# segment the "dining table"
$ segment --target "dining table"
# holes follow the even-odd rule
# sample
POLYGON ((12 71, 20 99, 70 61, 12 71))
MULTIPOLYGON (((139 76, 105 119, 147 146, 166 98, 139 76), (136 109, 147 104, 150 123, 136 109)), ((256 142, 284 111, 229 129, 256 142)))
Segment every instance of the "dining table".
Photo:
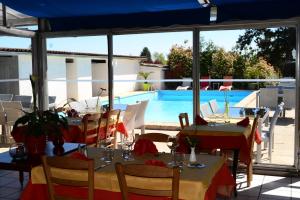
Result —
MULTIPOLYGON (((235 123, 210 123, 207 125, 198 125, 194 124, 186 127, 178 133, 178 142, 179 144, 176 151, 183 153, 189 153, 190 147, 187 141, 187 136, 190 140, 192 139, 197 141, 196 148, 198 150, 210 150, 215 149, 228 150, 233 151, 233 158, 232 173, 235 181, 236 179, 237 170, 238 164, 238 160, 240 160, 247 164, 251 162, 251 155, 250 148, 251 142, 249 138, 251 131, 251 126, 250 124, 245 127, 244 126, 240 126, 235 123)), ((237 195, 236 190, 235 191, 235 195, 237 195)))
MULTIPOLYGON (((216 199, 217 194, 224 196, 231 196, 235 183, 235 182, 226 164, 224 157, 212 155, 197 155, 197 161, 203 167, 199 168, 190 168, 183 158, 183 164, 180 170, 179 193, 179 199, 196 200, 207 200, 216 199)), ((115 200, 122 199, 117 176, 114 165, 117 162, 125 164, 137 163, 144 164, 148 161, 158 160, 167 164, 172 159, 171 154, 165 153, 160 153, 157 155, 145 154, 141 156, 134 155, 134 159, 130 161, 124 161, 122 157, 122 150, 114 150, 114 156, 112 162, 109 164, 103 164, 102 158, 106 151, 100 148, 90 147, 86 149, 88 158, 93 159, 95 163, 94 186, 95 190, 94 191, 95 199, 113 199, 115 200)), ((47 186, 42 166, 33 167, 31 174, 31 179, 21 195, 21 200, 42 199, 48 199, 47 186)), ((157 190, 171 189, 171 180, 163 178, 146 178, 130 176, 126 177, 128 185, 135 187, 139 187, 157 190)), ((87 175, 87 172, 79 171, 77 172, 64 169, 53 169, 52 172, 54 176, 62 176, 68 179, 73 179, 80 180, 87 175)), ((68 194, 72 196, 81 197, 88 193, 86 188, 77 189, 69 187, 67 188, 63 186, 56 186, 55 189, 58 193, 68 194)), ((138 200, 163 199, 170 199, 165 197, 153 197, 137 195, 130 195, 130 199, 138 200)), ((184 154, 184 158, 188 158, 189 154, 184 154)))
MULTIPOLYGON (((269 124, 269 117, 270 109, 266 107, 241 107, 235 106, 233 107, 229 107, 229 117, 228 121, 231 123, 235 123, 245 118, 245 117, 249 117, 250 121, 254 120, 255 116, 259 116, 258 121, 257 130, 255 133, 256 151, 255 162, 260 164, 262 155, 261 154, 261 143, 262 141, 261 134, 264 128, 264 126, 268 126, 269 124)), ((206 120, 212 123, 223 123, 225 122, 223 112, 224 114, 224 108, 220 108, 217 113, 207 116, 206 120)))

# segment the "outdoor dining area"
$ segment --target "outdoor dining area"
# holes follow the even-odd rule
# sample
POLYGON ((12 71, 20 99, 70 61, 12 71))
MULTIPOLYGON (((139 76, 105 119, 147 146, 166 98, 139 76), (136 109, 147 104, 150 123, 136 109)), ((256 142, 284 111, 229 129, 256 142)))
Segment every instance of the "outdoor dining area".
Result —
MULTIPOLYGON (((267 161, 271 163, 274 156, 274 128, 279 117, 285 117, 289 110, 294 110, 293 152, 291 169, 275 166, 265 167, 263 172, 291 171, 298 175, 299 163, 299 95, 299 52, 300 44, 299 1, 293 0, 282 1, 278 0, 221 0, 145 1, 99 0, 91 2, 79 1, 70 2, 54 0, 50 1, 38 0, 24 2, 13 0, 0 0, 2 7, 0 33, 4 35, 29 38, 32 58, 30 79, 32 88, 32 96, 22 97, 16 95, 8 96, 0 104, 3 129, 1 141, 7 141, 6 136, 11 135, 13 142, 7 150, 0 153, 0 199, 20 199, 24 200, 39 199, 173 199, 202 200, 225 199, 294 199, 298 178, 290 178, 290 174, 279 178, 285 179, 289 190, 281 189, 276 195, 270 194, 270 189, 278 183, 265 175, 254 174, 254 163, 260 163, 263 156, 262 150, 267 150, 267 161), (114 36, 120 35, 144 33, 171 32, 176 31, 189 31, 192 36, 192 47, 189 52, 192 56, 190 72, 192 85, 179 87, 178 91, 191 89, 192 109, 178 114, 178 124, 181 128, 168 135, 162 131, 147 129, 145 122, 145 111, 150 101, 144 100, 133 103, 117 104, 115 100, 116 85, 114 81, 114 36), (201 105, 200 93, 209 91, 210 76, 201 73, 201 31, 214 30, 274 28, 283 25, 296 27, 295 66, 296 87, 293 91, 283 87, 262 89, 250 93, 257 94, 257 104, 249 106, 230 106, 225 93, 233 88, 232 79, 240 80, 228 74, 222 74, 223 80, 216 81, 211 89, 224 91, 225 97, 224 106, 220 107, 213 98, 201 105), (76 101, 70 102, 70 93, 66 95, 67 102, 60 107, 50 105, 53 100, 48 94, 47 53, 47 38, 106 35, 107 42, 107 58, 95 61, 106 65, 107 105, 101 107, 97 102, 95 107, 87 106, 80 111, 76 101), (5 102, 17 102, 20 107, 13 110, 29 109, 12 120, 8 120, 10 109, 5 102), (244 178, 244 189, 239 186, 240 175, 244 178), (242 195, 249 188, 248 198, 242 195), (262 181, 258 183, 255 177, 262 177, 262 181), (36 26, 34 30, 26 28, 32 25, 36 26), (201 75, 205 81, 200 84, 201 75), (7 15, 14 10, 15 15, 7 15), (16 189, 11 189, 11 183, 16 189), (289 191, 288 195, 283 191, 289 191)), ((152 115, 159 116, 153 108, 152 115)), ((122 90, 122 84, 118 84, 118 89, 122 90)))
MULTIPOLYGON (((78 112, 71 107, 57 108, 60 112, 55 112, 59 121, 54 121, 58 129, 40 124, 48 134, 38 138, 29 137, 25 134, 34 124, 29 120, 24 127, 22 120, 15 124, 11 134, 17 143, 11 146, 8 152, 0 153, 0 169, 19 171, 20 187, 25 187, 19 198, 23 199, 45 199, 63 196, 74 198, 103 199, 165 199, 170 196, 174 199, 205 199, 230 198, 238 195, 236 186, 237 173, 240 163, 246 164, 247 187, 249 187, 253 178, 253 148, 255 142, 260 144, 262 140, 258 127, 259 121, 270 113, 265 109, 248 109, 237 108, 233 115, 225 117, 224 112, 217 109, 213 109, 214 101, 210 102, 210 110, 215 112, 208 115, 204 114, 205 108, 201 106, 201 115, 196 116, 194 123, 190 125, 187 113, 180 113, 177 120, 182 129, 174 135, 170 135, 158 132, 144 132, 144 116, 148 101, 143 101, 136 104, 120 105, 115 104, 115 109, 104 111, 103 109, 78 112), (24 172, 28 172, 30 180, 27 185, 24 185, 24 172), (167 146, 172 151, 161 151, 160 144, 167 146)), ((48 124, 53 122, 48 120, 48 124)))

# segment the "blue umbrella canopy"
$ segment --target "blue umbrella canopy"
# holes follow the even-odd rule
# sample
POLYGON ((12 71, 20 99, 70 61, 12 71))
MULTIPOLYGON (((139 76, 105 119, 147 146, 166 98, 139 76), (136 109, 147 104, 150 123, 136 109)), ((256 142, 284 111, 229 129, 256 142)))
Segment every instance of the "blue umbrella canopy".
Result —
POLYGON ((49 0, 0 0, 4 4, 17 11, 34 17, 47 19, 51 26, 52 31, 87 29, 125 28, 166 27, 176 25, 201 25, 210 23, 210 6, 217 6, 217 19, 216 23, 232 21, 252 20, 283 19, 300 16, 300 1, 296 0, 109 0, 49 0), (209 1, 209 6, 202 4, 209 1))

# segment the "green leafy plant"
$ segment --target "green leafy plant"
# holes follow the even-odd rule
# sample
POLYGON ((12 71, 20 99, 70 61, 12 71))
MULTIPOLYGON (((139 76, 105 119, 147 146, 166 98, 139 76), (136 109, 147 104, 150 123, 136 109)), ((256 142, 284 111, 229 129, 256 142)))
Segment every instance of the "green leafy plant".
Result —
MULTIPOLYGON (((152 72, 145 72, 141 71, 137 74, 140 76, 144 78, 145 80, 147 80, 151 73, 154 73, 152 72)), ((145 81, 145 82, 146 83, 148 82, 145 81)))
POLYGON ((187 136, 186 135, 186 140, 190 147, 195 147, 198 143, 198 139, 196 138, 191 138, 187 136))
POLYGON ((23 125, 27 125, 27 128, 25 134, 27 134, 32 135, 37 137, 41 135, 60 135, 61 133, 61 128, 63 128, 67 129, 68 126, 66 118, 59 116, 57 112, 55 111, 45 110, 47 111, 38 110, 37 104, 36 83, 38 79, 36 76, 30 75, 30 80, 32 88, 33 100, 33 112, 30 112, 22 111, 26 114, 16 120, 15 125, 14 123, 14 128, 21 124, 23 125))

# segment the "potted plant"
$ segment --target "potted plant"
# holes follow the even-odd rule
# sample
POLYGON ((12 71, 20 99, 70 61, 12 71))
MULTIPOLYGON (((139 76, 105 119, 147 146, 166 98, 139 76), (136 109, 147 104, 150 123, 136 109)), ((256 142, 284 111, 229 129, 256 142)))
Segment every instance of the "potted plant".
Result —
POLYGON ((148 91, 149 90, 151 85, 146 81, 151 73, 154 73, 152 72, 144 72, 142 71, 138 73, 138 75, 144 78, 145 82, 143 84, 143 89, 144 91, 148 91))
POLYGON ((29 154, 43 154, 45 150, 46 143, 47 137, 52 140, 54 144, 63 144, 62 133, 62 129, 66 129, 68 126, 66 118, 59 116, 57 112, 48 110, 44 111, 38 110, 37 105, 37 95, 35 90, 36 86, 37 77, 30 75, 30 80, 32 89, 33 99, 33 112, 25 112, 24 110, 24 115, 18 119, 16 121, 13 128, 12 135, 16 142, 21 142, 25 143, 25 145, 29 154))

